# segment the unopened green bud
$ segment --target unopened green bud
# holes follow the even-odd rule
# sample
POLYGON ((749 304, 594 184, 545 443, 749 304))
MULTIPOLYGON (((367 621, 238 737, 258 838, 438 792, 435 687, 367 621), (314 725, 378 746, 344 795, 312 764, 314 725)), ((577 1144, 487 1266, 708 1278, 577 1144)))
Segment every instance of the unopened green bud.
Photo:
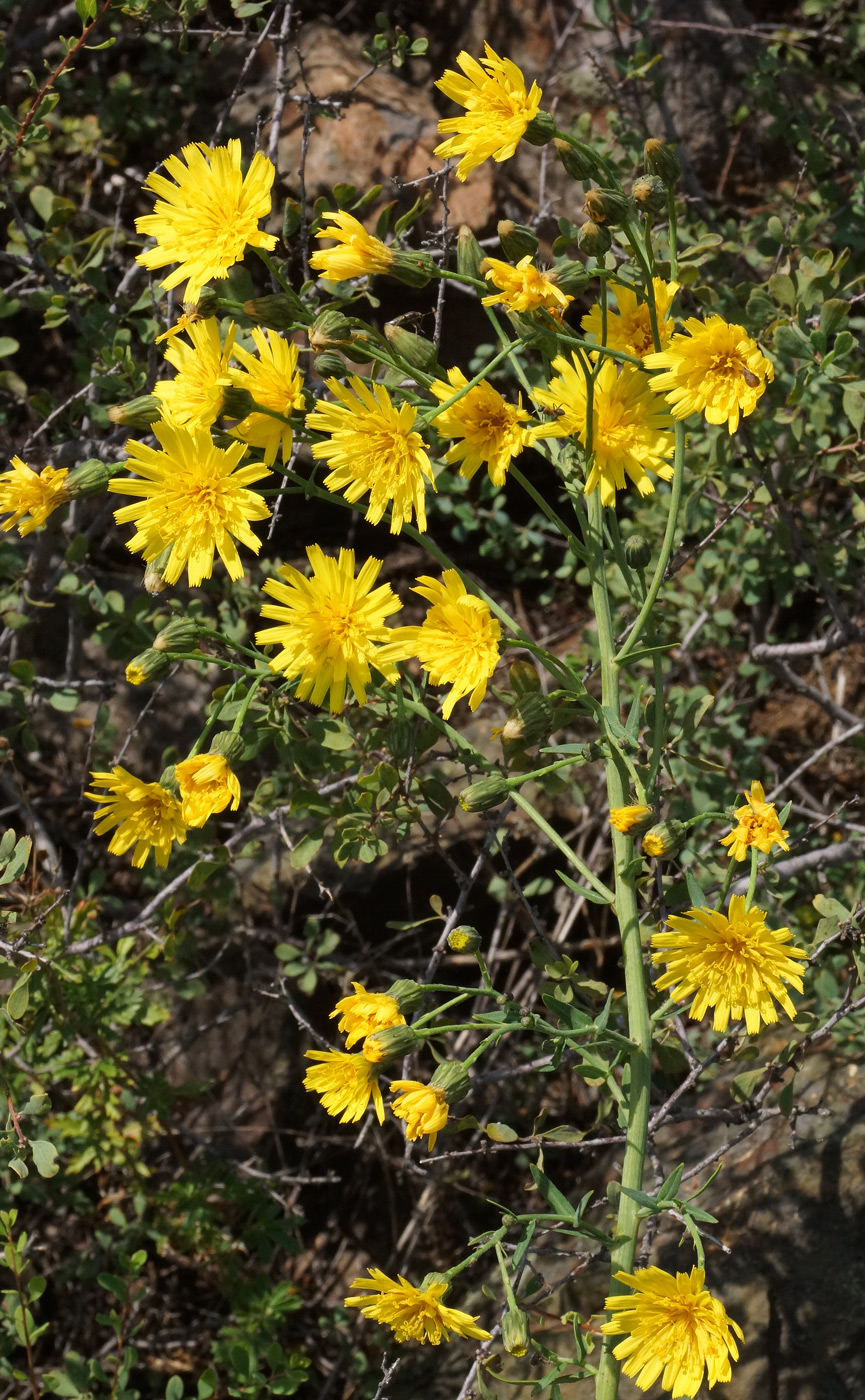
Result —
POLYGON ((193 314, 202 319, 209 319, 215 316, 219 309, 219 297, 213 288, 206 286, 201 290, 197 301, 193 304, 193 314))
POLYGON ((516 1357, 521 1357, 526 1354, 531 1340, 529 1320, 525 1312, 517 1306, 510 1306, 502 1318, 502 1339, 505 1350, 510 1354, 516 1357))
POLYGON ((297 232, 302 221, 302 205, 297 201, 289 197, 286 201, 284 208, 282 231, 282 239, 286 242, 297 232))
POLYGON ((678 854, 684 845, 687 833, 682 823, 673 818, 653 825, 642 837, 642 848, 645 855, 657 859, 671 858, 678 854))
POLYGON ((249 390, 243 387, 235 385, 229 385, 224 390, 220 413, 226 417, 235 420, 241 420, 254 411, 255 401, 249 390))
POLYGON ((205 627, 204 623, 192 618, 184 617, 175 617, 156 636, 153 645, 156 650, 163 651, 186 651, 195 646, 205 627))
POLYGON ((675 186, 681 176, 682 167, 679 157, 675 149, 656 138, 651 138, 644 144, 644 165, 647 172, 660 178, 669 189, 675 186))
POLYGON ((539 239, 536 233, 528 227, 508 219, 499 221, 497 225, 497 231, 500 243, 506 258, 515 263, 525 256, 534 256, 539 247, 539 239))
POLYGON ((225 758, 228 763, 232 764, 240 758, 245 748, 245 742, 241 734, 227 730, 219 733, 212 739, 209 750, 210 754, 218 754, 225 758))
POLYGON ((313 359, 313 368, 322 378, 343 377, 346 373, 346 364, 342 356, 335 351, 329 349, 313 359))
POLYGON ((424 994, 422 989, 414 980, 405 978, 396 980, 387 990, 386 994, 395 1000, 403 1014, 412 1014, 420 1005, 424 994))
POLYGON ((421 1037, 408 1025, 390 1027, 368 1034, 363 1042, 362 1051, 364 1058, 373 1064, 384 1063, 404 1056, 413 1052, 421 1042, 421 1037))
POLYGON ((446 1102, 450 1106, 464 1098, 468 1092, 470 1084, 470 1078, 468 1072, 460 1061, 449 1061, 439 1066, 435 1072, 430 1082, 434 1086, 439 1088, 443 1091, 446 1102))
POLYGON ((481 939, 479 934, 473 926, 464 925, 454 928, 448 936, 447 942, 452 951, 463 953, 474 953, 481 947, 481 939))
POLYGON ((467 224, 462 224, 458 232, 457 247, 457 270, 461 275, 476 279, 480 278, 480 265, 484 257, 483 251, 471 228, 467 224))
POLYGON ((404 284, 414 288, 422 288, 426 286, 437 271, 436 264, 428 253, 420 251, 398 251, 393 254, 393 260, 387 273, 404 284))
POLYGON ((506 800, 509 792, 508 782, 503 776, 495 774, 483 778, 469 785, 459 795, 460 806, 467 812, 485 811, 497 806, 506 800))
POLYGON ((162 592, 167 585, 164 573, 173 547, 169 546, 161 552, 157 559, 147 564, 143 581, 143 585, 147 593, 152 596, 162 592))
POLYGON ((576 148, 562 138, 556 138, 553 143, 563 166, 570 177, 581 182, 595 178, 600 167, 599 162, 592 152, 585 148, 576 148))
POLYGON ((586 190, 584 208, 590 219, 595 223, 613 226, 627 219, 631 211, 629 199, 622 192, 608 188, 599 187, 586 190))
POLYGON ((533 663, 521 659, 512 663, 509 669, 510 682, 517 695, 540 692, 541 686, 540 677, 536 668, 533 663))
POLYGON ((550 358, 554 358, 559 352, 559 346, 557 337, 554 331, 539 323, 534 318, 534 313, 524 314, 513 312, 508 312, 508 318, 516 333, 526 346, 530 346, 539 350, 550 358))
POLYGON ((611 248, 612 239, 609 230, 589 219, 580 228, 578 234, 578 246, 586 255, 599 259, 611 248))
POLYGON ((176 779, 175 766, 172 763, 163 770, 159 780, 159 784, 175 796, 179 796, 179 786, 176 779))
POLYGON ((298 296, 293 292, 286 291, 248 300, 243 305, 244 313, 252 320, 270 329, 277 331, 285 331, 300 325, 308 325, 311 319, 309 310, 298 296))
POLYGON ((533 146, 543 146, 549 143, 554 137, 557 129, 555 118, 548 112, 540 110, 528 124, 524 133, 524 139, 533 146))
POLYGON ((502 731, 502 743, 516 743, 525 748, 532 747, 548 737, 553 727, 553 707, 549 699, 539 692, 531 692, 519 696, 512 707, 502 731))
POLYGON ((407 365, 426 373, 439 375, 443 372, 438 362, 436 347, 433 342, 400 326, 397 322, 389 322, 384 327, 384 334, 396 353, 407 365))
POLYGON ((344 313, 334 308, 327 308, 318 315, 308 329, 308 337, 310 348, 314 353, 319 354, 330 349, 342 349, 351 341, 354 333, 349 320, 344 313))
POLYGON ((667 187, 659 177, 647 174, 635 181, 631 189, 631 196, 639 209, 645 214, 654 215, 662 213, 667 208, 667 187))
POLYGON ((125 404, 112 405, 106 412, 110 421, 118 425, 146 429, 161 418, 162 410, 162 402, 154 395, 145 395, 134 399, 125 404))
POLYGON ((112 474, 108 466, 99 459, 89 459, 69 474, 65 482, 65 491, 68 498, 98 494, 105 490, 112 474))
POLYGON ((651 560, 651 547, 643 536, 639 534, 633 534, 625 542, 624 549, 627 562, 631 568, 643 570, 648 566, 651 560))
POLYGON ((420 1291, 425 1291, 431 1287, 437 1285, 445 1285, 445 1292, 450 1286, 450 1280, 446 1274, 440 1272, 432 1271, 424 1276, 419 1286, 420 1291))
POLYGON ((140 685, 147 682, 160 679, 168 669, 169 661, 162 651, 151 648, 147 648, 131 660, 126 669, 126 680, 133 685, 140 685))
POLYGON ((555 284, 567 294, 574 296, 582 292, 591 279, 584 265, 579 261, 566 258, 561 258, 555 262, 550 272, 555 284))

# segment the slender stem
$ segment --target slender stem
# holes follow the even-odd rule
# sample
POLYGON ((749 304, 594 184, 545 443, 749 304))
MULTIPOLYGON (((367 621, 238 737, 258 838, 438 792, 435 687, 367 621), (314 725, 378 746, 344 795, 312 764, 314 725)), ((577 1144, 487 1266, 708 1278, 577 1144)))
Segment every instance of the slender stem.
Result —
MULTIPOLYGON (((612 901, 613 893, 588 867, 559 834, 519 791, 514 790, 510 794, 511 799, 522 809, 592 887, 608 901, 612 901)), ((625 805, 624 799, 616 805, 625 805)))
POLYGON ((735 869, 735 862, 730 858, 726 874, 715 905, 715 910, 719 911, 727 898, 733 880, 735 869))
POLYGON ((654 687, 652 748, 649 772, 646 784, 646 793, 652 795, 658 776, 662 759, 665 735, 664 686, 663 657, 657 652, 652 658, 654 687))
POLYGON ((527 493, 566 540, 573 553, 582 560, 587 560, 587 552, 580 540, 573 533, 536 487, 529 481, 515 465, 511 464, 510 475, 527 493))
POLYGON ((257 246, 254 250, 267 268, 274 280, 288 293, 296 297, 294 290, 277 267, 267 250, 257 246))
POLYGON ((674 190, 670 188, 667 195, 668 208, 669 230, 670 274, 671 280, 677 280, 678 272, 677 241, 677 221, 674 190))
POLYGON ((748 887, 746 895, 746 911, 751 909, 754 898, 758 873, 758 851, 756 846, 752 846, 750 854, 751 866, 748 887))
POLYGON ((440 414, 451 407, 465 396, 474 388, 503 360, 511 355, 512 351, 519 347, 520 341, 506 343, 501 350, 483 369, 445 401, 421 415, 421 421, 428 425, 440 414))
POLYGON ((675 428, 674 473, 671 485, 670 508, 659 559, 643 605, 616 659, 619 666, 633 652, 645 628, 664 580, 666 569, 673 551, 683 484, 685 433, 684 422, 676 421, 675 428))
POLYGON ((223 708, 231 699, 240 682, 239 680, 232 683, 226 690, 224 694, 218 701, 202 732, 190 751, 189 758, 194 757, 200 753, 218 721, 223 708))
POLYGON ((272 678, 272 673, 260 673, 252 682, 246 695, 243 700, 239 711, 232 724, 232 734, 239 734, 253 699, 260 685, 267 679, 272 678))

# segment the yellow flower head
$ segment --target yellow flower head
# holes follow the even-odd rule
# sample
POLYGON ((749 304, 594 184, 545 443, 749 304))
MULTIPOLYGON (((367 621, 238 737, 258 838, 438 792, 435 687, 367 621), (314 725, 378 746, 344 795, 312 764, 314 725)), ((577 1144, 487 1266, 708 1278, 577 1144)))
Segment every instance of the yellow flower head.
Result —
POLYGON ((513 156, 529 124, 538 114, 543 93, 535 82, 527 94, 525 79, 519 68, 510 60, 500 58, 486 42, 485 57, 478 61, 463 50, 456 60, 463 74, 448 69, 435 85, 449 98, 466 109, 465 115, 439 121, 439 132, 454 134, 436 147, 434 153, 444 159, 462 155, 456 172, 459 179, 464 181, 469 172, 490 158, 500 163, 513 156))
POLYGON ((230 804, 232 810, 237 810, 240 802, 241 792, 240 784, 226 758, 222 754, 209 753, 194 756, 182 761, 175 766, 175 776, 180 790, 183 818, 188 826, 196 828, 203 827, 210 816, 223 811, 230 804))
POLYGON ((610 824, 618 831, 622 833, 628 833, 635 827, 641 826, 652 813, 652 808, 645 805, 635 804, 611 809, 609 815, 610 824))
POLYGON ((671 994, 676 1001, 694 996, 688 1013, 692 1019, 701 1019, 709 1008, 714 1008, 713 1030, 725 1032, 731 1019, 745 1018, 748 1033, 757 1034, 762 1023, 771 1024, 778 1020, 773 998, 792 1019, 796 1012, 784 983, 802 992, 802 973, 798 960, 807 959, 807 953, 791 945, 792 935, 787 927, 772 931, 766 927, 766 913, 754 907, 746 911, 744 895, 732 895, 727 914, 705 908, 691 908, 686 916, 669 918, 670 929, 652 936, 653 963, 666 963, 668 969, 656 983, 658 990, 673 989, 671 994))
POLYGON ((402 607, 388 584, 372 587, 381 568, 381 560, 368 559, 355 579, 355 551, 342 549, 338 560, 326 556, 318 544, 306 549, 313 575, 307 578, 290 565, 279 569, 284 582, 268 578, 263 590, 279 602, 263 606, 262 617, 276 620, 280 625, 260 630, 256 635, 257 644, 277 644, 283 648, 271 662, 271 668, 293 679, 299 677, 297 697, 321 706, 329 692, 331 713, 342 710, 348 684, 358 704, 364 703, 372 664, 391 685, 399 678, 394 663, 411 654, 403 638, 385 625, 385 619, 402 607))
POLYGON ((376 1268, 370 1268, 368 1278, 356 1278, 349 1287, 369 1290, 365 1296, 345 1299, 345 1306, 360 1308, 364 1316, 391 1327, 398 1342, 413 1340, 434 1345, 450 1340, 450 1334, 487 1341, 491 1334, 477 1325, 477 1319, 459 1310, 445 1306, 441 1301, 448 1288, 447 1280, 433 1280, 425 1289, 412 1286, 401 1275, 396 1282, 376 1268))
POLYGON ((331 226, 322 228, 315 236, 320 239, 327 238, 336 240, 336 246, 316 251, 310 259, 310 266, 314 271, 322 273, 327 280, 334 283, 366 275, 386 273, 394 262, 394 250, 369 233, 357 219, 347 212, 339 211, 325 214, 331 226))
POLYGON ((427 1084, 411 1080, 393 1081, 390 1086, 391 1091, 400 1095, 392 1104, 393 1115, 406 1121, 406 1137, 412 1141, 428 1134, 427 1150, 432 1151, 438 1134, 446 1124, 448 1116, 448 1104, 444 1088, 433 1083, 427 1084))
POLYGON ((163 281, 162 286, 172 289, 186 280, 185 301, 196 301, 204 285, 211 279, 223 279, 233 265, 242 260, 246 246, 273 249, 277 237, 259 231, 257 223, 271 212, 271 189, 275 173, 273 164, 261 151, 255 154, 245 177, 241 173, 241 141, 232 139, 227 145, 211 149, 204 143, 190 144, 182 148, 182 158, 170 155, 163 164, 169 177, 151 172, 144 186, 158 197, 153 213, 136 219, 137 232, 156 238, 156 246, 137 255, 137 261, 152 271, 172 263, 180 264, 163 281))
POLYGON ((164 419, 175 425, 209 428, 220 414, 225 390, 233 382, 229 366, 235 335, 235 324, 230 322, 223 345, 216 319, 212 318, 190 325, 188 332, 191 345, 178 338, 171 341, 164 353, 165 359, 178 371, 174 379, 156 381, 152 392, 161 401, 164 419))
POLYGON ((17 456, 12 456, 10 469, 0 475, 0 513, 12 512, 2 525, 4 532, 16 527, 22 537, 34 530, 42 528, 50 514, 67 499, 65 484, 68 468, 56 469, 49 465, 36 473, 17 456))
MULTIPOLYGON (((492 385, 483 380, 450 408, 443 411, 433 420, 437 432, 443 437, 463 439, 448 450, 445 461, 453 464, 460 463, 460 476, 470 480, 483 464, 487 465, 490 479, 495 486, 503 486, 510 463, 546 429, 522 426, 529 420, 529 413, 522 408, 521 395, 516 405, 508 403, 492 385)), ((431 392, 444 403, 468 382, 461 369, 451 368, 448 372, 449 384, 437 379, 431 386, 431 392)))
POLYGON ((173 842, 183 843, 186 839, 186 824, 183 819, 181 805, 169 791, 158 783, 145 783, 121 766, 115 766, 111 772, 92 772, 91 777, 96 786, 108 789, 109 794, 88 792, 84 796, 100 805, 94 815, 96 834, 101 835, 116 827, 108 848, 112 854, 123 855, 134 845, 133 866, 139 868, 145 864, 150 851, 154 850, 157 867, 166 867, 173 842))
POLYGON ((498 663, 501 628, 483 600, 469 593, 456 570, 446 570, 439 581, 430 576, 421 576, 414 591, 429 601, 431 605, 421 626, 399 629, 408 649, 407 654, 417 656, 433 685, 452 685, 442 707, 443 718, 448 719, 457 701, 467 695, 471 711, 477 709, 486 692, 487 683, 498 663))
POLYGON ((335 379, 327 380, 327 386, 340 402, 323 404, 305 418, 309 428, 329 434, 329 440, 313 444, 313 458, 327 460, 332 469, 323 482, 333 492, 342 491, 348 501, 354 503, 370 492, 366 521, 377 524, 392 505, 390 533, 399 534, 404 523, 411 523, 413 511, 420 531, 426 531, 425 480, 435 489, 432 467, 420 434, 413 429, 418 410, 406 402, 395 408, 384 385, 367 386, 354 375, 344 387, 335 379))
POLYGON ((365 1039, 368 1034, 394 1026, 407 1024, 396 999, 388 994, 367 992, 361 983, 353 982, 354 994, 342 998, 330 1014, 332 1018, 339 1016, 337 1030, 346 1035, 346 1046, 348 1050, 359 1040, 365 1039))
POLYGON ((249 521, 267 519, 271 513, 261 496, 247 489, 250 484, 270 474, 260 463, 236 469, 247 448, 238 443, 225 450, 215 447, 207 430, 186 428, 163 422, 152 425, 162 450, 132 440, 127 445, 130 462, 141 478, 113 478, 109 487, 112 492, 145 498, 114 512, 117 523, 135 522, 137 532, 126 546, 133 552, 141 551, 149 564, 171 545, 171 554, 162 573, 167 583, 175 584, 186 567, 190 586, 196 586, 212 574, 214 551, 218 552, 232 580, 241 578, 243 571, 235 537, 257 554, 261 543, 249 526, 249 521))
POLYGON ((774 804, 765 801, 764 788, 760 782, 752 781, 750 793, 745 793, 746 805, 735 809, 736 824, 728 835, 720 839, 720 844, 730 847, 729 855, 736 861, 746 861, 750 847, 768 854, 774 844, 786 851, 790 849, 787 842, 788 830, 782 829, 774 804))
MULTIPOLYGON (((248 390, 257 403, 263 407, 287 417, 294 412, 302 412, 305 406, 304 382, 302 376, 297 373, 298 347, 271 330, 265 334, 259 327, 252 327, 250 333, 258 351, 258 359, 238 345, 233 352, 244 368, 231 373, 234 386, 248 390)), ((263 449, 265 466, 272 465, 280 448, 284 462, 292 451, 292 426, 266 414, 253 412, 231 427, 232 434, 251 447, 263 449)))
POLYGON ((626 1337, 614 1349, 613 1355, 624 1363, 623 1371, 646 1391, 660 1378, 661 1386, 674 1397, 695 1397, 707 1370, 709 1387, 731 1380, 730 1358, 738 1361, 738 1349, 733 1333, 744 1341, 742 1329, 729 1317, 720 1301, 704 1288, 705 1272, 694 1266, 689 1275, 680 1271, 674 1276, 655 1266, 631 1274, 619 1271, 614 1278, 636 1290, 634 1294, 618 1294, 607 1298, 604 1307, 615 1315, 600 1328, 605 1335, 626 1337))
MULTIPOLYGON (((608 347, 641 358, 654 349, 648 301, 639 301, 636 292, 624 286, 615 286, 616 310, 607 309, 606 340, 602 342, 602 315, 600 305, 596 304, 581 321, 583 330, 608 347)), ((667 347, 674 332, 674 321, 669 315, 670 306, 680 286, 678 282, 665 283, 663 279, 654 278, 652 284, 654 292, 659 335, 662 350, 667 347)))
POLYGON ((525 255, 514 267, 502 260, 491 258, 486 259, 485 279, 498 289, 497 293, 481 298, 484 306, 502 304, 510 311, 524 313, 540 308, 548 310, 552 316, 560 318, 563 311, 574 298, 558 286, 553 272, 540 270, 533 262, 531 255, 525 255))
POLYGON ((644 356, 645 367, 665 371, 652 378, 652 390, 665 394, 675 417, 682 420, 696 413, 704 413, 707 423, 718 425, 726 422, 730 435, 738 429, 740 416, 749 416, 774 376, 773 366, 742 326, 728 323, 714 314, 704 323, 692 317, 683 323, 688 334, 676 333, 665 350, 644 356))
POLYGON ((356 1122, 364 1115, 371 1097, 379 1123, 384 1122, 384 1106, 378 1079, 378 1067, 365 1059, 363 1055, 334 1051, 305 1051, 305 1058, 319 1062, 308 1070, 303 1082, 305 1089, 320 1094, 322 1105, 327 1113, 340 1119, 341 1123, 356 1122))
MULTIPOLYGON (((586 495, 599 487, 603 506, 615 506, 616 491, 625 488, 627 476, 642 497, 652 494, 655 486, 647 472, 668 481, 674 470, 664 458, 673 454, 673 439, 668 412, 658 409, 647 374, 631 366, 624 366, 620 372, 609 358, 605 358, 595 381, 593 400, 593 461, 585 488, 586 495)), ((560 413, 557 421, 544 429, 547 436, 576 436, 586 446, 587 398, 585 376, 575 361, 559 356, 552 363, 558 374, 545 390, 535 392, 538 403, 560 413)))

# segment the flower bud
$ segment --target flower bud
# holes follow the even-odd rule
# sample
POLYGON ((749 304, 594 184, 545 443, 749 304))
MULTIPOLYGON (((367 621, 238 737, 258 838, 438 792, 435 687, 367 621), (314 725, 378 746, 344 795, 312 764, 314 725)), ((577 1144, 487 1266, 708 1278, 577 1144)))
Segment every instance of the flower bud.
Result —
POLYGON ((544 312, 524 314, 513 312, 508 312, 508 318, 516 333, 526 346, 530 346, 553 358, 559 353, 559 345, 556 333, 534 319, 536 313, 543 316, 544 312))
POLYGON ((534 256, 539 246, 539 239, 533 230, 524 225, 518 224, 509 219, 499 221, 497 225, 497 231, 501 246, 506 258, 515 263, 525 256, 534 256))
POLYGON ((633 534, 625 542, 624 549, 627 562, 633 569, 643 570, 648 566, 651 560, 651 548, 643 536, 639 534, 633 534))
POLYGON ((470 1084, 470 1078, 468 1072, 460 1061, 449 1061, 439 1066, 432 1077, 430 1083, 443 1091, 447 1105, 451 1106, 465 1097, 468 1092, 470 1084))
POLYGON ((175 765, 170 763, 163 771, 159 779, 159 784, 164 788, 175 796, 179 796, 179 786, 176 778, 175 765))
POLYGON ((659 177, 652 175, 645 175, 634 182, 631 189, 631 196, 639 209, 645 214, 656 215, 666 210, 667 204, 667 187, 659 177))
POLYGON ((448 936, 447 942, 450 949, 455 952, 474 953, 481 947, 481 939, 476 929, 467 925, 455 927, 448 936))
POLYGON ((512 663, 509 669, 509 676, 511 685, 518 696, 527 693, 539 693, 541 688, 540 678, 537 670, 533 663, 521 659, 512 663))
POLYGON ((169 665, 168 659, 163 652, 151 647, 144 650, 131 660, 126 669, 126 680, 133 685, 138 685, 154 680, 160 679, 168 669, 169 665))
POLYGON ((524 138, 529 144, 540 147, 548 144, 554 137, 557 129, 554 115, 540 109, 535 117, 529 122, 524 133, 524 138))
POLYGON ((652 808, 644 804, 633 804, 627 806, 612 808, 609 815, 610 824, 616 830, 624 834, 630 834, 634 839, 647 832, 652 825, 654 816, 652 808))
POLYGON ((68 498, 98 494, 105 490, 112 474, 111 469, 99 459, 89 459, 70 473, 65 482, 65 493, 68 498))
POLYGON ((480 265, 484 257, 483 252, 471 228, 464 223, 459 229, 457 243, 457 270, 461 275, 479 279, 480 273, 480 265))
POLYGON ((580 227, 578 234, 578 246, 586 255, 599 259, 610 249, 612 241, 611 235, 607 229, 591 220, 589 220, 580 227))
POLYGON ((212 754, 221 755, 231 765, 239 759, 245 750, 245 742, 241 734, 226 730, 213 737, 208 751, 212 754))
POLYGON ((597 224, 615 225, 627 219, 631 211, 629 200, 623 193, 609 188, 599 187, 586 190, 584 209, 590 219, 597 224))
POLYGON ((335 308, 327 308, 318 315, 312 323, 307 332, 310 347, 314 353, 319 354, 330 349, 344 348, 353 338, 353 329, 346 315, 335 308))
POLYGON ((675 186, 681 176, 681 162, 676 151, 656 138, 651 138, 644 144, 644 165, 647 172, 660 178, 669 189, 675 186))
POLYGON ((407 330, 396 322, 390 322, 384 325, 384 335, 398 356, 409 366, 426 373, 439 375, 443 373, 438 362, 436 347, 433 342, 420 335, 407 330))
POLYGON ((424 995, 422 988, 413 979, 397 979, 388 989, 386 994, 395 1000, 403 1014, 411 1014, 419 1008, 424 995))
POLYGON ((642 838, 642 849, 644 854, 652 858, 659 859, 671 858, 678 854, 685 842, 686 830, 682 823, 673 818, 659 823, 651 827, 642 838))
POLYGON ((584 147, 576 148, 562 138, 555 138, 553 143, 566 172, 571 178, 582 182, 589 179, 594 179, 600 167, 598 160, 591 151, 584 147))
POLYGON ((112 405, 106 412, 110 421, 118 425, 146 429, 161 418, 162 402, 154 395, 145 395, 136 398, 125 404, 112 405))
POLYGON ((335 351, 329 349, 313 359, 313 369, 323 378, 342 378, 346 373, 347 368, 343 357, 335 351))
POLYGON ((502 1339, 505 1350, 516 1358, 526 1355, 531 1339, 528 1316, 517 1306, 510 1306, 502 1318, 502 1339))
POLYGON ((220 414, 234 420, 241 420, 254 411, 255 402, 251 393, 246 388, 235 385, 229 385, 224 390, 220 414))
POLYGON ((401 251, 393 253, 393 260, 387 274, 412 288, 422 288, 426 286, 437 271, 436 265, 428 253, 420 251, 401 251))
POLYGON ((205 624, 198 620, 187 617, 174 617, 157 635, 153 644, 154 649, 161 651, 185 651, 194 647, 205 628, 205 624))
POLYGON ((378 1064, 401 1058, 415 1050, 421 1041, 421 1037, 408 1025, 390 1027, 367 1034, 363 1042, 362 1051, 364 1058, 371 1063, 378 1064))
POLYGON ((192 314, 201 319, 209 319, 215 316, 219 309, 219 298, 215 290, 206 285, 201 291, 197 302, 193 304, 192 314))
POLYGON ((534 746, 550 735, 553 725, 553 708, 550 700, 539 692, 533 692, 519 696, 512 708, 502 732, 502 738, 507 742, 519 742, 521 746, 526 748, 534 746))
POLYGON ((248 300, 243 305, 244 313, 252 320, 274 331, 286 331, 298 325, 308 325, 312 318, 309 310, 295 292, 282 292, 248 300))
POLYGON ((302 221, 302 207, 300 203, 292 198, 288 198, 285 203, 283 216, 282 235, 283 242, 287 242, 298 230, 302 221))
POLYGON ((492 774, 469 785, 459 795, 460 806, 467 812, 485 811, 497 806, 506 800, 509 790, 508 781, 500 774, 492 774))
POLYGON ((419 1286, 420 1291, 425 1291, 434 1285, 440 1284, 444 1284, 446 1291, 450 1286, 450 1278, 445 1274, 440 1272, 432 1271, 424 1276, 419 1286))
POLYGON ((549 274, 558 286, 567 294, 576 295, 582 292, 591 279, 584 266, 580 261, 565 258, 561 258, 555 262, 549 274))

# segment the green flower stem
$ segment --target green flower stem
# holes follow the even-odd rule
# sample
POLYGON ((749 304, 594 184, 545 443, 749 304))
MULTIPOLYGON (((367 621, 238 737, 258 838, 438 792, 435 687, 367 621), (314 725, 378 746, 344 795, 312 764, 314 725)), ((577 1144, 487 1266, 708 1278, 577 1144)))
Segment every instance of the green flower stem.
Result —
MULTIPOLYGON (((621 1186, 633 1190, 641 1190, 648 1129, 651 1081, 652 1027, 649 1015, 634 875, 628 869, 633 859, 633 844, 629 836, 612 829, 612 836, 615 878, 615 908, 621 935, 631 1044, 626 1137, 621 1186)), ((620 706, 619 675, 604 564, 601 501, 597 491, 589 499, 592 598, 597 622, 603 706, 618 715, 620 706)), ((639 1204, 621 1191, 611 1257, 610 1294, 624 1293, 627 1288, 615 1279, 616 1272, 632 1270, 639 1226, 639 1204)), ((596 1382, 596 1400, 617 1400, 620 1366, 613 1354, 614 1340, 605 1337, 596 1382)), ((609 808, 628 804, 628 772, 612 745, 606 768, 609 808)))
POLYGON ((485 1037, 462 1061, 463 1067, 468 1067, 481 1057, 481 1055, 503 1035, 517 1029, 519 1025, 503 1025, 498 1027, 485 1037))
POLYGON ((605 510, 604 518, 614 557, 625 584, 633 599, 637 592, 635 575, 627 561, 614 506, 605 510))
POLYGON ((291 285, 285 278, 276 266, 268 251, 260 247, 256 247, 254 250, 266 267, 271 275, 284 291, 288 293, 293 297, 297 295, 291 285))
MULTIPOLYGON (((514 790, 509 794, 511 799, 529 816, 534 823, 592 887, 608 901, 612 901, 614 897, 613 893, 588 867, 560 835, 519 791, 514 790)), ((624 799, 616 805, 625 805, 624 799)))
POLYGON ((579 764, 583 764, 587 761, 580 755, 573 755, 527 773, 520 773, 518 777, 507 780, 510 787, 517 788, 529 782, 551 773, 579 764))
MULTIPOLYGON (((446 1002, 421 1016, 412 1022, 412 1029, 418 1031, 437 1016, 441 1015, 445 1011, 478 995, 478 989, 466 989, 446 1002)), ((436 1035, 455 1028, 450 1026, 432 1028, 436 1035)), ((456 1028, 460 1030, 472 1028, 468 1025, 461 1025, 456 1028)))
POLYGON ((445 1273, 445 1278, 452 1279, 467 1268, 491 1249, 496 1247, 504 1238, 509 1227, 502 1225, 494 1231, 468 1256, 458 1264, 450 1267, 445 1273))
POLYGON ((526 492, 566 540, 572 552, 584 562, 588 556, 586 550, 581 542, 537 489, 512 462, 509 470, 511 476, 526 492))
POLYGON ((201 734, 190 751, 189 757, 195 757, 201 752, 205 744, 209 739, 212 732, 218 721, 223 708, 232 699, 237 686, 242 682, 238 680, 228 687, 225 693, 216 703, 213 713, 209 718, 201 734))
POLYGON ((756 846, 752 846, 750 854, 751 866, 748 887, 746 895, 746 911, 750 910, 753 903, 755 893, 758 874, 758 851, 756 846))
POLYGON ((622 227, 627 240, 636 260, 639 264, 646 283, 646 294, 655 351, 659 351, 661 346, 654 289, 650 262, 645 250, 637 233, 630 222, 625 222, 622 227))
POLYGON ((677 221, 674 190, 669 188, 667 198, 669 230, 670 276, 671 280, 677 280, 678 274, 677 231, 677 221))
POLYGON ((508 1261, 500 1242, 496 1242, 495 1248, 506 1298, 509 1308, 516 1310, 518 1306, 513 1290, 508 1267, 508 1261))
POLYGON ((553 139, 562 139, 577 152, 600 167, 611 182, 616 188, 621 188, 619 177, 611 165, 593 149, 566 131, 556 128, 553 139))
POLYGON ((631 629, 616 658, 616 663, 619 667, 635 649, 648 621, 664 579, 666 569, 673 551, 683 484, 685 433, 684 423, 677 420, 675 426, 674 474, 671 485, 670 506, 664 537, 657 565, 643 605, 631 629))
POLYGON ((420 416, 420 421, 428 426, 436 417, 462 399, 486 377, 493 369, 513 352, 521 343, 520 341, 508 342, 497 355, 477 374, 464 386, 454 392, 453 396, 420 416))
POLYGON ((735 862, 730 858, 726 874, 715 905, 715 912, 719 911, 725 902, 732 884, 735 870, 735 862))
POLYGON ((239 734, 251 704, 260 685, 269 677, 263 673, 258 673, 252 682, 232 725, 231 734, 239 734))
POLYGON ((665 696, 663 658, 659 652, 652 656, 653 674, 653 692, 654 696, 653 711, 652 745, 648 778, 646 782, 646 791, 650 796, 653 792, 658 778, 663 755, 664 742, 666 737, 664 700, 665 696))
MULTIPOLYGON (((491 306, 485 306, 484 310, 491 325, 501 345, 510 344, 510 339, 507 332, 499 320, 491 306)), ((510 355, 510 363, 522 386, 528 395, 532 395, 532 386, 528 379, 523 366, 519 358, 514 352, 512 347, 510 355)))
POLYGON ((643 364, 642 360, 623 351, 616 350, 570 335, 557 333, 557 338, 562 344, 571 345, 590 353, 608 357, 623 363, 630 363, 642 368, 643 364))
POLYGON ((725 820, 727 813, 716 811, 708 811, 696 815, 689 818, 683 822, 683 826, 686 830, 702 822, 713 820, 725 820))

